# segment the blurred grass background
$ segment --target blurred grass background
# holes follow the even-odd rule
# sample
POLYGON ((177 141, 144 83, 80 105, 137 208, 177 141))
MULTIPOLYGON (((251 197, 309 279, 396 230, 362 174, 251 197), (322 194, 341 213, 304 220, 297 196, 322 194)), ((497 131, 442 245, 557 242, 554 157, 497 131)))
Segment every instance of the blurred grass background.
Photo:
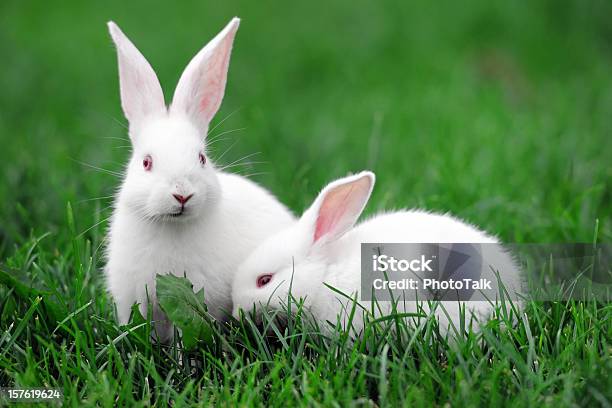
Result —
MULTIPOLYGON (((192 1, 180 2, 74 2, 51 5, 45 2, 4 0, 0 6, 0 155, 0 254, 5 255, 29 236, 52 231, 51 247, 59 248, 70 239, 66 226, 66 202, 73 203, 78 231, 85 231, 109 215, 110 197, 120 180, 81 163, 120 172, 129 154, 124 118, 120 109, 116 56, 104 22, 115 20, 155 68, 169 102, 178 78, 191 57, 235 15, 242 18, 232 57, 226 98, 212 126, 227 118, 212 134, 227 132, 228 139, 214 145, 214 159, 235 143, 221 162, 228 163, 257 151, 253 164, 235 168, 261 182, 299 214, 326 181, 368 167, 378 174, 377 186, 367 211, 415 206, 456 213, 511 242, 549 242, 611 240, 612 79, 612 3, 606 1, 466 2, 387 1, 233 2, 192 1)), ((86 234, 103 234, 104 221, 86 234)))

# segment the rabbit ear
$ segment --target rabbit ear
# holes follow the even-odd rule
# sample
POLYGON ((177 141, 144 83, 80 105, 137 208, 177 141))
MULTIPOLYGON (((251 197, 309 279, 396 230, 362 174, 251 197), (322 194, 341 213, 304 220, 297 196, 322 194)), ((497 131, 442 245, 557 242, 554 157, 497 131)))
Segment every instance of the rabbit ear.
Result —
POLYGON ((339 238, 352 227, 361 214, 371 194, 375 181, 375 175, 367 170, 356 175, 350 176, 334 181, 324 188, 305 215, 311 226, 313 244, 329 242, 339 238))
POLYGON ((195 56, 188 65, 179 80, 171 106, 171 111, 186 114, 197 125, 201 132, 205 135, 210 121, 215 115, 221 104, 224 94, 231 51, 234 38, 240 22, 240 18, 233 18, 228 25, 195 56))
POLYGON ((144 57, 113 21, 109 21, 108 26, 110 34, 117 48, 120 83, 121 104, 125 115, 130 123, 130 128, 138 126, 146 116, 163 113, 166 111, 163 93, 157 77, 151 66, 144 57))

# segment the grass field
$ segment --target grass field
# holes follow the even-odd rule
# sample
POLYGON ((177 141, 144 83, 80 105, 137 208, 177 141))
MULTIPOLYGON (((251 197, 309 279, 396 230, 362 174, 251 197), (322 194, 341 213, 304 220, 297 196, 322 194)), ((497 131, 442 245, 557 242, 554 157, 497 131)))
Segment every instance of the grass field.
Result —
POLYGON ((120 110, 116 58, 104 22, 114 19, 155 67, 168 99, 187 61, 235 15, 243 18, 234 49, 225 101, 213 124, 221 141, 213 146, 213 155, 226 164, 258 152, 233 170, 264 184, 298 214, 310 203, 322 185, 334 178, 366 168, 377 172, 377 184, 366 214, 382 209, 415 207, 451 212, 500 236, 506 242, 612 242, 612 4, 604 1, 469 2, 420 2, 315 1, 295 3, 205 2, 160 3, 129 2, 50 4, 8 0, 0 4, 0 158, 0 386, 61 387, 67 406, 180 405, 184 403, 231 405, 395 406, 480 406, 610 406, 612 402, 612 307, 592 302, 527 303, 524 318, 503 330, 504 315, 494 320, 479 334, 467 333, 451 343, 437 337, 432 320, 418 329, 403 327, 393 335, 374 327, 353 345, 342 335, 327 339, 295 322, 272 341, 247 325, 219 335, 217 347, 203 349, 190 360, 176 348, 165 349, 147 340, 147 322, 119 328, 101 277, 103 241, 117 178, 129 154, 125 120, 120 110))

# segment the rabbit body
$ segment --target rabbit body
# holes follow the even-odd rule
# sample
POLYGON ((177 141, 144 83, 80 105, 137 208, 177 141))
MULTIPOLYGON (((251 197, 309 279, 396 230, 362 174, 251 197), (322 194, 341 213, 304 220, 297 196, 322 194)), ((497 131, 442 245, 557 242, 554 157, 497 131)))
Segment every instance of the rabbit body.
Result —
MULTIPOLYGON (((204 288, 206 301, 211 315, 220 319, 231 310, 231 284, 234 272, 240 263, 261 240, 290 225, 293 218, 286 208, 264 189, 244 178, 235 174, 218 173, 221 196, 212 208, 206 208, 206 216, 196 218, 190 222, 160 224, 144 221, 119 199, 112 221, 109 236, 108 261, 106 269, 108 287, 116 302, 120 321, 124 323, 128 320, 133 302, 139 303, 141 312, 145 314, 148 299, 155 306, 155 278, 157 274, 185 275, 194 285, 195 291, 204 288)), ((164 319, 159 310, 154 309, 154 316, 158 319, 164 319)))
MULTIPOLYGON (((320 286, 312 291, 313 296, 310 305, 313 315, 320 316, 322 321, 335 322, 339 314, 345 325, 348 314, 343 312, 353 306, 349 300, 329 289, 323 282, 357 299, 361 288, 361 243, 478 243, 497 244, 498 240, 449 215, 438 214, 411 210, 378 215, 360 224, 323 250, 327 263, 320 286)), ((472 301, 466 302, 442 301, 435 311, 440 327, 445 331, 449 329, 451 324, 459 324, 462 304, 467 308, 466 321, 469 322, 471 311, 478 319, 486 318, 493 308, 488 301, 472 301)), ((498 253, 495 257, 497 269, 503 274, 503 282, 508 290, 520 288, 520 279, 517 268, 509 254, 500 246, 498 253)), ((374 317, 381 317, 393 311, 391 302, 380 301, 374 309, 369 301, 359 301, 367 311, 374 311, 374 317)), ((416 313, 421 311, 414 302, 400 300, 395 307, 398 312, 416 313)), ((497 278, 488 264, 483 264, 480 276, 495 282, 497 278)), ((356 312, 352 322, 353 328, 363 328, 363 314, 356 312)), ((430 312, 429 305, 424 301, 421 306, 425 312, 430 312)), ((415 257, 421 252, 414 246, 415 257)))
MULTIPOLYGON (((402 211, 380 214, 353 227, 368 199, 374 182, 374 174, 367 172, 335 181, 323 190, 313 204, 296 223, 289 228, 270 238, 254 251, 240 267, 236 275, 233 286, 234 315, 238 316, 241 309, 248 311, 258 307, 281 308, 290 289, 292 297, 304 300, 304 305, 321 324, 328 321, 335 325, 339 317, 342 324, 346 324, 352 304, 351 300, 331 289, 327 285, 358 301, 363 308, 374 313, 374 317, 380 317, 392 312, 392 302, 379 301, 374 309, 370 302, 361 300, 361 243, 475 243, 498 244, 497 239, 451 216, 420 211, 402 211)), ((492 310, 492 305, 485 301, 443 301, 431 310, 426 302, 421 303, 422 311, 435 313, 443 332, 449 330, 452 324, 458 327, 462 307, 466 308, 466 319, 469 324, 471 312, 478 319, 485 318, 492 310)), ((495 261, 495 267, 508 291, 520 291, 521 285, 520 273, 511 256, 505 252, 501 245, 490 245, 488 252, 495 261)), ((400 300, 397 304, 397 312, 420 312, 415 301, 400 300)), ((479 276, 497 281, 497 277, 484 259, 479 276)), ((363 329, 363 313, 358 309, 351 323, 354 330, 363 329)), ((421 253, 416 245, 415 256, 421 253)), ((331 326, 320 324, 325 329, 331 326)))
POLYGON ((193 58, 179 79, 170 107, 166 106, 162 90, 154 71, 144 57, 114 23, 109 22, 109 31, 117 49, 122 109, 128 121, 132 153, 121 188, 116 198, 109 234, 105 272, 108 289, 116 302, 120 323, 127 323, 133 303, 139 303, 140 311, 146 315, 148 302, 153 305, 152 311, 158 336, 167 340, 171 335, 171 326, 156 303, 155 280, 157 274, 171 274, 188 277, 196 290, 204 288, 205 300, 211 315, 222 320, 232 309, 230 290, 233 275, 240 262, 265 238, 289 226, 294 220, 293 215, 267 191, 244 177, 221 172, 209 159, 206 140, 210 122, 222 103, 233 41, 239 25, 239 19, 235 18, 193 58))

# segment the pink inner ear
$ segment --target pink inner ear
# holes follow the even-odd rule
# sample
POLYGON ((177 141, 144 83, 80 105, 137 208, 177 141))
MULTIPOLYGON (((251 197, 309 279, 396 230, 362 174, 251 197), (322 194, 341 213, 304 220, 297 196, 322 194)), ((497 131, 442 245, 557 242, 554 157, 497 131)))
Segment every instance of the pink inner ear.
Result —
POLYGON ((341 215, 345 212, 348 206, 347 204, 348 194, 345 198, 344 203, 340 203, 337 208, 328 208, 334 203, 328 203, 328 200, 325 200, 319 212, 319 215, 316 222, 314 237, 314 242, 316 242, 323 236, 332 231, 335 225, 337 225, 341 215))
POLYGON ((324 192, 323 200, 318 210, 314 233, 314 243, 324 237, 331 239, 337 239, 349 229, 353 226, 355 222, 361 213, 369 197, 372 184, 371 178, 366 176, 333 186, 329 190, 324 192))
POLYGON ((213 98, 208 94, 207 94, 201 99, 199 107, 201 112, 205 112, 210 108, 208 107, 214 103, 213 98))
POLYGON ((211 111, 214 114, 223 96, 225 85, 225 80, 229 64, 229 55, 233 40, 233 34, 223 39, 219 46, 220 50, 211 57, 207 69, 210 74, 209 78, 205 81, 200 90, 201 99, 199 105, 200 111, 208 113, 211 111))

